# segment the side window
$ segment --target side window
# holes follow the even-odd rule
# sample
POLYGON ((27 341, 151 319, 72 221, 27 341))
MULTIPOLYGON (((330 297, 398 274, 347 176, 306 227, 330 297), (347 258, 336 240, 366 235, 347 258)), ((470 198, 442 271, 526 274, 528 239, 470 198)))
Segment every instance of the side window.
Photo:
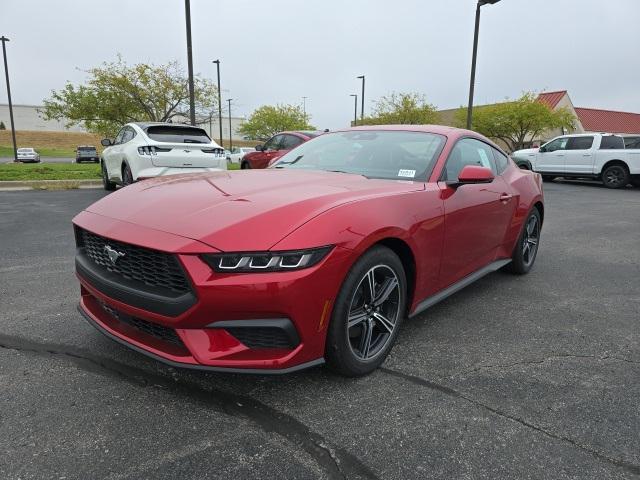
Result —
POLYGON ((625 143, 622 137, 611 135, 601 136, 601 141, 599 149, 625 149, 625 143))
POLYGON ((486 167, 491 169, 494 174, 497 174, 493 158, 492 148, 479 140, 466 138, 459 141, 452 150, 447 160, 444 171, 444 180, 449 181, 453 181, 457 180, 460 172, 465 166, 470 165, 486 167))
POLYGON ((118 133, 114 140, 114 144, 117 145, 123 143, 122 140, 125 133, 126 129, 124 126, 118 133))
POLYGON ((281 148, 287 150, 289 150, 294 148, 303 143, 302 139, 296 136, 292 135, 283 135, 284 140, 282 145, 281 148))
POLYGON ((502 174, 509 164, 509 158, 501 152, 495 149, 492 149, 493 154, 496 165, 497 173, 498 175, 502 174))
POLYGON ((264 146, 264 150, 278 150, 280 149, 280 145, 282 141, 282 135, 276 135, 266 142, 264 146))
POLYGON ((587 150, 591 148, 593 144, 594 136, 580 136, 578 137, 570 137, 566 146, 566 150, 587 150))
POLYGON ((135 135, 135 131, 131 128, 126 128, 122 138, 122 142, 123 144, 128 142, 133 139, 135 135))
POLYGON ((627 149, 640 149, 640 137, 624 137, 624 142, 626 150, 627 149))
POLYGON ((543 146, 540 151, 545 152, 553 152, 559 150, 565 150, 569 139, 566 137, 561 137, 554 140, 543 146))

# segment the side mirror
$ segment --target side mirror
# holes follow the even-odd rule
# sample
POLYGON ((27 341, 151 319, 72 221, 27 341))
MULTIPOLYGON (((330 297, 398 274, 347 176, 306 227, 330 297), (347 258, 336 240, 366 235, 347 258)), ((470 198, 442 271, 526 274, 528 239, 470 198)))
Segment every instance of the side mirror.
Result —
POLYGON ((460 171, 457 181, 447 182, 448 185, 454 188, 467 184, 491 183, 495 178, 491 169, 486 167, 471 165, 467 165, 460 171))
POLYGON ((262 144, 258 144, 257 146, 256 144, 255 150, 258 151, 263 151, 264 148, 262 144))
POLYGON ((101 145, 105 147, 107 147, 113 145, 113 143, 111 139, 107 138, 101 140, 101 145))

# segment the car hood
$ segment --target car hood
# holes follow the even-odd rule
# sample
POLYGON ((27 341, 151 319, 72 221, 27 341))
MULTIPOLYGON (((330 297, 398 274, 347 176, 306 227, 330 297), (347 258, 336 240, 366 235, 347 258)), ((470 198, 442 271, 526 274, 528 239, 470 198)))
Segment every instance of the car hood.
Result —
POLYGON ((513 157, 525 157, 529 155, 529 154, 533 154, 538 153, 539 149, 540 148, 531 148, 527 149, 523 149, 512 152, 511 155, 513 157))
POLYGON ((338 205, 369 198, 425 189, 423 184, 418 182, 370 179, 358 175, 329 172, 267 169, 166 176, 147 180, 123 188, 88 207, 87 211, 137 225, 197 240, 222 251, 244 251, 267 250, 291 232, 321 213, 338 205))

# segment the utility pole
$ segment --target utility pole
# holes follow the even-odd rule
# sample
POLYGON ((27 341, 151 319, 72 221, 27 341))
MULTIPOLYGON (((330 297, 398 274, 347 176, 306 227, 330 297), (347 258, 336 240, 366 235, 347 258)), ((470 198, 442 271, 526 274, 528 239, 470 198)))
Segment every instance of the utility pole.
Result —
POLYGON ((229 139, 230 141, 229 150, 231 150, 233 145, 232 144, 232 128, 231 109, 231 103, 232 99, 228 99, 228 104, 229 124, 229 139))
POLYGON ((223 143, 222 122, 221 97, 220 66, 220 60, 218 59, 211 63, 215 63, 217 67, 217 78, 218 100, 218 111, 219 131, 219 135, 220 145, 221 147, 223 143))
POLYGON ((13 112, 9 78, 7 58, 6 51, 6 42, 10 41, 8 37, 2 36, 0 39, 2 45, 4 64, 6 79, 7 93, 11 127, 14 157, 14 162, 18 162, 17 155, 17 148, 15 130, 13 112))
POLYGON ((189 98, 190 104, 190 121, 191 125, 196 125, 195 114, 195 97, 194 86, 193 67, 192 50, 191 27, 190 0, 185 0, 186 29, 187 39, 188 73, 189 98))
POLYGON ((357 77, 357 78, 362 80, 362 84, 361 103, 361 121, 365 120, 364 119, 364 108, 365 88, 365 75, 362 75, 357 77))
POLYGON ((305 123, 306 121, 306 99, 309 97, 304 96, 302 97, 303 101, 303 114, 305 118, 305 123))

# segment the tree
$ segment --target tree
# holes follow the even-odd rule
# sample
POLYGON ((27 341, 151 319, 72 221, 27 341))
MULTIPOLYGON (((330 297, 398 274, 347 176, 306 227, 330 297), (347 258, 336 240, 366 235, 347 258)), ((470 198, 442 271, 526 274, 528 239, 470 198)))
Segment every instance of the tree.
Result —
MULTIPOLYGON (((166 122, 181 116, 181 120, 189 118, 189 102, 188 79, 177 61, 162 65, 146 64, 142 63, 129 66, 119 56, 117 62, 106 62, 85 72, 90 76, 84 85, 74 85, 69 82, 60 91, 53 91, 49 99, 44 100, 43 115, 45 119, 58 119, 67 121, 67 126, 82 125, 91 132, 112 136, 125 123, 133 121, 153 121, 166 122)), ((217 89, 211 81, 195 76, 195 103, 197 116, 208 119, 209 112, 217 110, 217 89)))
MULTIPOLYGON (((536 139, 543 131, 560 128, 573 129, 575 117, 565 106, 554 110, 536 100, 538 95, 533 92, 525 92, 521 97, 515 100, 501 103, 473 108, 472 129, 490 138, 502 140, 512 152, 525 147, 525 142, 536 139)), ((466 124, 466 108, 462 107, 456 113, 456 125, 461 127, 466 124)))
POLYGON ((370 125, 391 124, 429 124, 438 123, 439 116, 434 105, 427 103, 426 98, 418 93, 393 93, 382 97, 375 102, 374 111, 373 115, 358 121, 358 124, 370 125))
POLYGON ((6 127, 3 121, 0 121, 0 130, 6 130, 6 127))
POLYGON ((259 139, 264 140, 279 132, 287 130, 312 130, 316 128, 308 123, 309 116, 305 114, 300 106, 292 105, 283 105, 279 104, 275 106, 265 105, 260 107, 253 112, 249 118, 239 129, 240 133, 252 139, 259 139))

